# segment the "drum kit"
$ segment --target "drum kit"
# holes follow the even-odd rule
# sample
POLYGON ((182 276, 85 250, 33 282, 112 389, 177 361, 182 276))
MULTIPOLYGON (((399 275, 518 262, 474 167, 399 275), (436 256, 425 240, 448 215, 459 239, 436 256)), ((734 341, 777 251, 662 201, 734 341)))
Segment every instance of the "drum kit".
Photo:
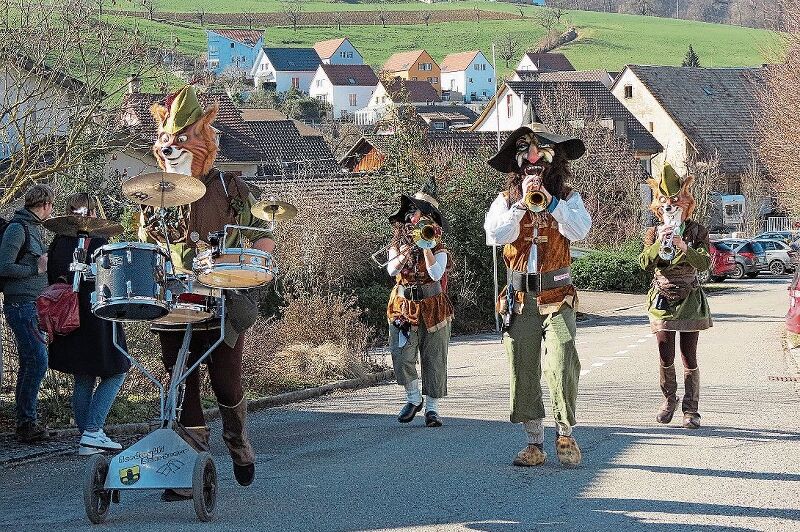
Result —
POLYGON ((201 520, 209 520, 213 514, 217 492, 216 470, 209 454, 196 451, 177 435, 180 429, 177 425, 186 379, 225 338, 225 291, 255 288, 270 283, 277 274, 277 267, 271 253, 251 247, 240 231, 264 233, 274 230, 275 223, 295 218, 298 210, 291 204, 271 198, 256 203, 250 210, 254 217, 269 222, 268 229, 230 224, 209 235, 207 242, 195 241, 197 253, 192 271, 179 273, 173 265, 165 220, 168 208, 188 205, 203 197, 207 187, 199 180, 187 175, 155 171, 135 177, 122 184, 123 195, 137 204, 155 208, 165 242, 161 244, 130 242, 109 243, 97 249, 90 258, 86 256, 85 243, 88 238, 110 238, 121 235, 124 230, 120 224, 103 218, 75 215, 53 217, 43 222, 44 227, 57 234, 79 238, 69 270, 74 272, 73 291, 78 291, 82 280, 94 283, 90 309, 97 317, 113 322, 113 343, 158 388, 160 397, 160 427, 109 461, 104 455, 94 455, 87 466, 84 499, 87 516, 94 523, 104 522, 111 502, 118 502, 121 489, 192 488, 196 513, 201 520), (176 330, 184 332, 183 342, 167 388, 121 346, 120 329, 123 322, 150 322, 154 330, 176 330), (220 338, 187 368, 193 325, 218 319, 220 338), (234 247, 226 246, 228 233, 234 229, 240 232, 234 247), (182 466, 190 456, 194 456, 194 468, 182 466), (162 468, 171 463, 169 476, 162 468), (182 456, 177 462, 169 457, 182 456))

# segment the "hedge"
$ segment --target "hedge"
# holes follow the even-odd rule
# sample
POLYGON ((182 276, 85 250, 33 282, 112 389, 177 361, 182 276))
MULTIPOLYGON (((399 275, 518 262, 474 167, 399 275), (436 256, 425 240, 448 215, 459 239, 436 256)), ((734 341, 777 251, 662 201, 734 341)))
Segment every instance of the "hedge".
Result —
POLYGON ((650 286, 652 275, 640 268, 638 261, 638 254, 629 249, 622 250, 604 250, 592 251, 575 260, 572 265, 573 281, 577 288, 582 289, 626 292, 631 293, 646 293, 650 286))

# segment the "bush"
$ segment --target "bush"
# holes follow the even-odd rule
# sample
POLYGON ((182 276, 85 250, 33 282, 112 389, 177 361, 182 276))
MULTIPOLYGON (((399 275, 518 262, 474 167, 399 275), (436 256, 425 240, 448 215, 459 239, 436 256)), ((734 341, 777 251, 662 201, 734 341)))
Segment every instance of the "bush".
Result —
POLYGON ((644 293, 649 289, 652 276, 640 268, 638 260, 638 252, 632 252, 629 248, 621 250, 605 250, 593 251, 575 260, 572 265, 573 282, 577 288, 582 289, 616 291, 635 293, 644 293))

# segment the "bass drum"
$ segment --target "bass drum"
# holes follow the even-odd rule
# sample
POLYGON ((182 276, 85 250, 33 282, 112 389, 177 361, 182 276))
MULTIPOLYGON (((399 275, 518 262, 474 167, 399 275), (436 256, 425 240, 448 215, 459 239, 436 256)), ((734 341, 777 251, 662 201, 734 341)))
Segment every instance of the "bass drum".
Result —
POLYGON ((94 252, 92 268, 95 277, 95 290, 92 294, 92 312, 100 318, 113 321, 150 321, 166 315, 169 311, 170 304, 166 291, 166 280, 170 264, 167 252, 157 245, 137 242, 126 243, 107 244, 94 252))

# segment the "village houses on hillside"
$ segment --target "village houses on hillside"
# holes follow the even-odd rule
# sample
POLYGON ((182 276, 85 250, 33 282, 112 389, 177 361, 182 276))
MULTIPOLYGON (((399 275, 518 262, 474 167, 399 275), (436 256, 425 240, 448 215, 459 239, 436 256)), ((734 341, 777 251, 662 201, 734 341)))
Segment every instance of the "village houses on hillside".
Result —
POLYGON ((342 65, 360 65, 364 64, 363 57, 347 37, 336 39, 321 41, 314 44, 314 49, 318 54, 323 64, 342 65))
POLYGON ((425 81, 431 84, 439 95, 442 91, 441 80, 441 69, 437 62, 424 50, 416 50, 412 51, 394 53, 384 64, 380 70, 388 77, 399 77, 406 80, 413 81, 425 81))
POLYGON ((335 119, 345 119, 350 117, 356 112, 365 107, 370 100, 378 85, 378 79, 369 65, 353 64, 322 64, 318 68, 310 86, 309 95, 331 106, 331 117, 335 119))
POLYGON ((278 92, 285 92, 292 89, 308 93, 311 85, 311 81, 316 73, 317 69, 322 62, 314 48, 272 48, 264 47, 259 51, 251 72, 255 87, 278 92))
POLYGON ((448 91, 448 99, 454 101, 472 102, 477 101, 485 101, 491 98, 495 92, 495 73, 492 65, 481 51, 471 51, 447 55, 444 59, 441 66, 441 83, 443 91, 448 91))

